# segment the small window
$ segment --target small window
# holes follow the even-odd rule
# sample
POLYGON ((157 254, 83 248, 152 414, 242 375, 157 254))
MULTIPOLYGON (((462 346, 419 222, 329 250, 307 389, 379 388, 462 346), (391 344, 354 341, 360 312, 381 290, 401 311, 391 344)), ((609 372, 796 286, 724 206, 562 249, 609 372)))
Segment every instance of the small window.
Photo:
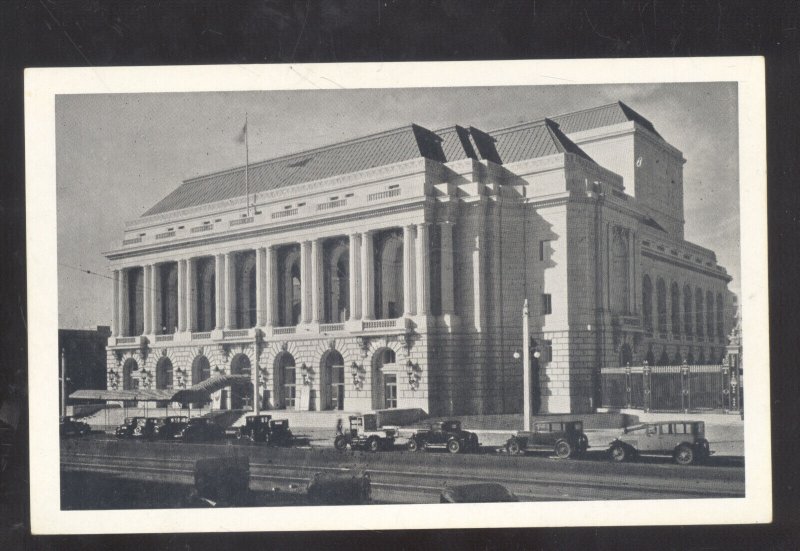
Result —
POLYGON ((541 361, 546 362, 552 362, 553 353, 552 344, 552 340, 544 340, 543 343, 542 354, 541 361))
POLYGON ((550 248, 550 240, 540 240, 539 243, 539 261, 543 261, 549 256, 550 248))
POLYGON ((551 294, 542 294, 542 314, 547 315, 552 313, 552 307, 551 294))

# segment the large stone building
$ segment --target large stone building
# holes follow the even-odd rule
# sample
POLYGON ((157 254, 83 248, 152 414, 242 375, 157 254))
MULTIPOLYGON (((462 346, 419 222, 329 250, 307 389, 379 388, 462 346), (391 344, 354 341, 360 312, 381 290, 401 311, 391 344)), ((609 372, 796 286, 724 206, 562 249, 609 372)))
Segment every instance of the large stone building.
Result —
MULTIPOLYGON (((621 102, 488 132, 457 125, 434 131, 413 125, 187 180, 138 219, 127 223, 122 243, 107 253, 114 280, 113 336, 108 341, 108 381, 111 388, 187 388, 216 374, 246 375, 257 385, 258 408, 363 410, 415 406, 433 414, 522 411, 522 367, 513 354, 522 347, 522 307, 526 296, 531 304, 531 325, 541 357, 537 360, 534 389, 540 412, 587 412, 599 406, 599 368, 630 363, 707 363, 720 361, 729 331, 729 277, 711 251, 684 240, 683 157, 646 119, 621 102)), ((214 392, 213 408, 240 408, 252 404, 253 389, 234 385, 214 392)))

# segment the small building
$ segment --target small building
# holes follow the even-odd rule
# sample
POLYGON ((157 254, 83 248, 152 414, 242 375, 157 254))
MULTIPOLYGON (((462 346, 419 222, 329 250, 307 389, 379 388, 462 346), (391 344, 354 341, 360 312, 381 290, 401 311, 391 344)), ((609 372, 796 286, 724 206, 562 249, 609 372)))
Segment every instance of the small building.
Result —
MULTIPOLYGON (((61 365, 63 361, 66 377, 66 392, 67 396, 80 389, 105 389, 107 380, 107 366, 106 347, 112 334, 110 326, 97 326, 96 330, 59 329, 59 377, 61 377, 61 365)), ((68 399, 66 404, 70 405, 72 401, 68 399)))
POLYGON ((530 324, 541 353, 534 378, 538 405, 541 412, 589 412, 600 406, 600 368, 630 363, 719 362, 726 346, 729 274, 717 263, 714 252, 684 240, 683 154, 663 138, 650 121, 620 101, 616 103, 492 131, 460 126, 431 130, 413 125, 187 180, 126 227, 121 241, 106 253, 114 280, 113 325, 107 348, 108 388, 186 389, 216 375, 247 376, 252 383, 215 391, 212 407, 237 409, 254 405, 267 409, 364 410, 413 406, 434 414, 522 412, 522 367, 513 352, 522 346, 521 311, 526 297, 531 305, 530 324))

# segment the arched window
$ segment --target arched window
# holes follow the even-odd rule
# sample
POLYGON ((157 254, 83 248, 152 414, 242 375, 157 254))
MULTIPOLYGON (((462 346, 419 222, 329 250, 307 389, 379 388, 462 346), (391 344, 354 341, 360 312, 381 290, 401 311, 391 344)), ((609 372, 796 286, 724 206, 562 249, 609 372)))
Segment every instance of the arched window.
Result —
POLYGON ((283 326, 295 326, 300 322, 302 309, 301 284, 301 269, 300 248, 297 244, 279 248, 278 256, 279 260, 279 323, 283 326))
POLYGON ((695 358, 693 353, 691 349, 690 349, 687 355, 687 364, 690 365, 696 365, 695 362, 695 358))
POLYGON ((128 270, 128 289, 129 335, 137 336, 143 334, 143 299, 144 293, 143 268, 133 268, 128 270))
POLYGON ((667 309, 666 286, 664 281, 662 278, 658 278, 657 283, 657 299, 658 321, 658 331, 663 334, 667 332, 667 309))
POLYGON ((652 284, 648 275, 643 275, 642 292, 642 309, 643 321, 645 329, 648 333, 652 333, 653 328, 652 309, 652 284))
POLYGON ((160 333, 172 333, 176 330, 178 323, 178 307, 177 262, 170 262, 159 267, 161 282, 161 327, 157 328, 160 333))
POLYGON ((196 326, 198 331, 205 332, 213 330, 216 324, 216 270, 215 259, 213 258, 202 258, 197 260, 197 268, 196 272, 197 282, 197 322, 196 326))
POLYGON ((322 393, 321 408, 327 410, 343 410, 345 395, 344 360, 341 354, 335 350, 328 350, 323 356, 321 361, 322 389, 322 393))
POLYGON ((714 305, 714 296, 711 291, 707 291, 706 296, 706 306, 707 310, 706 315, 706 327, 707 333, 709 340, 713 340, 715 336, 715 328, 714 305))
POLYGON ((681 333, 680 312, 680 291, 677 283, 673 282, 670 289, 671 301, 671 328, 674 337, 678 337, 681 333))
POLYGON ((133 378, 133 372, 139 370, 138 363, 132 358, 127 359, 123 365, 123 390, 135 390, 135 383, 136 379, 133 378))
POLYGON ((692 336, 693 334, 692 298, 693 296, 691 288, 687 283, 684 288, 683 304, 684 306, 683 316, 684 320, 684 331, 687 336, 692 336))
POLYGON ((372 375, 373 385, 372 389, 373 405, 373 409, 398 408, 398 399, 397 386, 398 380, 396 366, 396 357, 394 351, 387 347, 376 352, 373 357, 372 366, 372 375))
POLYGON ((629 239, 627 230, 618 226, 614 226, 611 248, 611 308, 613 312, 620 313, 629 313, 629 239))
POLYGON ((324 247, 324 269, 323 273, 324 283, 324 323, 330 323, 345 322, 349 316, 350 275, 349 270, 349 241, 345 239, 333 239, 325 242, 324 247))
POLYGON ((704 299, 702 290, 698 288, 695 292, 695 326, 697 336, 701 338, 704 336, 704 299))
POLYGON ((723 298, 721 293, 718 293, 716 297, 716 315, 717 335, 720 340, 724 342, 725 337, 726 337, 725 333, 723 312, 724 308, 723 298))
POLYGON ((256 281, 255 264, 256 258, 255 251, 247 251, 235 254, 236 286, 235 284, 236 300, 236 322, 238 328, 248 328, 255 327, 256 323, 256 281))
POLYGON ((164 356, 158 360, 156 367, 156 389, 170 389, 173 385, 173 365, 171 361, 168 357, 164 356))
POLYGON ((401 317, 405 310, 403 283, 403 235, 401 231, 391 230, 376 235, 374 242, 376 252, 375 259, 375 319, 389 319, 401 317))
POLYGON ((192 364, 192 385, 195 385, 209 378, 210 378, 210 363, 206 356, 200 355, 195 358, 192 364))

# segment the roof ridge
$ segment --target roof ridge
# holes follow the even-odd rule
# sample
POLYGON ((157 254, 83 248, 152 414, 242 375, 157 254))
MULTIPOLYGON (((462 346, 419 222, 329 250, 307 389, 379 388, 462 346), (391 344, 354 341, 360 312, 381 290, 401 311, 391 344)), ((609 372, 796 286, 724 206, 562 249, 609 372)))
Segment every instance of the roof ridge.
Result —
POLYGON ((548 121, 552 123, 557 124, 548 117, 543 117, 543 118, 516 124, 487 131, 483 131, 486 133, 493 136, 496 134, 502 134, 525 128, 530 128, 538 126, 546 125, 548 121))
POLYGON ((588 112, 591 111, 598 110, 616 105, 620 105, 622 103, 619 99, 610 103, 600 105, 572 111, 561 113, 548 118, 554 119, 570 115, 588 112))
MULTIPOLYGON (((414 123, 410 123, 399 127, 361 136, 354 138, 292 153, 266 159, 248 164, 249 168, 257 167, 270 164, 276 162, 290 160, 296 158, 301 158, 328 150, 336 149, 344 146, 366 141, 380 137, 393 135, 405 130, 413 130, 415 126, 426 130, 428 129, 414 123)), ((236 172, 244 169, 246 165, 236 165, 236 166, 197 176, 183 180, 182 184, 194 183, 200 181, 213 177, 236 172)))

